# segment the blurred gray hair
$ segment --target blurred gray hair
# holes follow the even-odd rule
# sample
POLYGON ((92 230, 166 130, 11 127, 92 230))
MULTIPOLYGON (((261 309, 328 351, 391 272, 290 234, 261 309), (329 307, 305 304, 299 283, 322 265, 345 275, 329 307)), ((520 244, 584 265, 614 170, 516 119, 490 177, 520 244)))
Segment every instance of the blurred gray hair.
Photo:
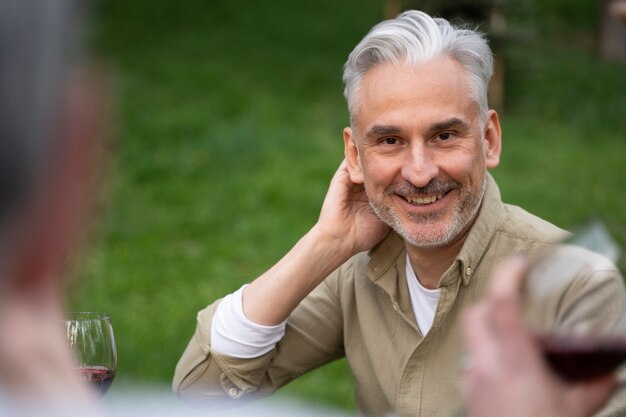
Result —
POLYGON ((344 66, 343 80, 345 85, 344 95, 347 100, 351 123, 358 108, 357 97, 361 82, 366 73, 378 64, 399 64, 420 65, 445 56, 453 58, 463 66, 468 75, 470 92, 478 106, 483 120, 488 110, 487 91, 493 72, 493 56, 484 35, 474 30, 454 26, 444 19, 431 17, 425 13, 418 11, 408 11, 400 14, 397 18, 381 22, 372 28, 350 54, 344 66))
POLYGON ((19 203, 33 187, 46 162, 61 150, 53 143, 57 135, 56 124, 59 118, 61 95, 67 68, 78 48, 76 42, 78 28, 76 24, 79 13, 73 0, 0 0, 0 234, 2 234, 12 212, 19 208, 19 203))

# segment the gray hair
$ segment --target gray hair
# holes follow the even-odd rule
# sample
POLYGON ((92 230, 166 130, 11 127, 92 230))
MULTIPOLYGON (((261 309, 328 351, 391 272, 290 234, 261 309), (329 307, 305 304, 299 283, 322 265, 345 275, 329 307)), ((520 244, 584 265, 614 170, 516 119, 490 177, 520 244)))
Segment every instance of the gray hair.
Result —
POLYGON ((44 166, 63 151, 58 144, 56 126, 60 113, 64 78, 72 57, 79 49, 75 39, 78 31, 79 8, 76 0, 0 0, 0 269, 6 257, 5 248, 15 242, 14 232, 16 216, 21 212, 24 203, 45 175, 44 166))
POLYGON ((468 73, 470 93, 478 105, 483 120, 488 110, 487 93, 489 83, 493 73, 493 56, 484 35, 474 30, 454 26, 443 18, 434 18, 420 11, 406 11, 394 19, 383 21, 372 28, 350 54, 344 66, 343 80, 345 84, 344 95, 347 99, 351 122, 357 109, 356 98, 362 80, 366 73, 378 64, 401 64, 420 65, 444 56, 451 57, 461 64, 468 73))
POLYGON ((59 116, 59 104, 64 74, 72 51, 76 49, 72 45, 76 33, 73 13, 76 8, 73 0, 51 0, 42 2, 37 0, 0 0, 0 224, 7 213, 31 185, 44 162, 57 147, 53 144, 55 133, 55 121, 59 116))

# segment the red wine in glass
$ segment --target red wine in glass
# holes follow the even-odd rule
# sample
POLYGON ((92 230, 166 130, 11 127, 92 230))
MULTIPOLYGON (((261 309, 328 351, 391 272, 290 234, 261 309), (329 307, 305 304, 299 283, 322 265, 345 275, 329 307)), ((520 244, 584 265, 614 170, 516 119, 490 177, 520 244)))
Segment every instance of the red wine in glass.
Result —
POLYGON ((104 395, 112 384, 117 368, 117 356, 115 340, 109 314, 86 312, 78 312, 76 313, 68 313, 65 322, 66 335, 69 343, 76 354, 76 359, 79 364, 78 371, 81 378, 95 388, 100 395, 104 395))
POLYGON ((564 380, 570 382, 582 382, 609 375, 626 360, 626 313, 622 310, 618 310, 624 297, 623 288, 614 287, 613 298, 608 296, 600 302, 593 296, 578 297, 575 302, 567 301, 567 295, 582 282, 590 282, 593 271, 602 271, 616 281, 621 279, 617 264, 621 250, 601 220, 595 219, 578 229, 575 233, 560 244, 546 249, 532 258, 528 269, 523 293, 525 320, 530 329, 538 335, 538 342, 548 365, 564 380), (560 305, 568 306, 569 320, 555 319, 560 305))
POLYGON ((563 379, 569 382, 582 382, 605 376, 611 373, 626 360, 626 337, 596 336, 591 337, 577 336, 549 336, 538 339, 546 361, 555 372, 563 379))
POLYGON ((115 371, 106 367, 98 366, 87 366, 79 368, 79 371, 82 379, 90 383, 92 387, 96 389, 102 397, 107 392, 111 385, 115 376, 115 371))

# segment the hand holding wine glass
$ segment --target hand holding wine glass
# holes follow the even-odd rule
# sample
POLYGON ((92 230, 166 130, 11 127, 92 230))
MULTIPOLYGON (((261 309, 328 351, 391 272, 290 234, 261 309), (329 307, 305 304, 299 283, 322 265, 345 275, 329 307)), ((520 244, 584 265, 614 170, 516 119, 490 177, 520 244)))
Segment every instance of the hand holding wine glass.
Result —
POLYGON ((620 250, 603 223, 598 219, 588 222, 562 243, 541 252, 532 258, 523 285, 523 297, 525 322, 538 340, 547 362, 560 377, 569 382, 587 381, 610 374, 626 359, 626 295, 621 274, 615 265, 618 261, 620 250))
POLYGON ((462 326, 467 352, 462 363, 462 384, 465 408, 457 415, 471 417, 499 417, 504 415, 511 417, 588 417, 605 404, 615 387, 615 379, 611 376, 572 384, 557 376, 544 360, 544 355, 536 337, 523 320, 523 301, 520 293, 527 265, 526 261, 521 258, 513 258, 496 269, 488 293, 483 301, 464 312, 462 326))
POLYGON ((113 329, 108 315, 100 313, 84 312, 70 313, 65 321, 66 336, 71 346, 75 349, 79 363, 79 372, 82 379, 88 382, 102 395, 106 393, 111 385, 116 372, 117 364, 117 355, 113 329))

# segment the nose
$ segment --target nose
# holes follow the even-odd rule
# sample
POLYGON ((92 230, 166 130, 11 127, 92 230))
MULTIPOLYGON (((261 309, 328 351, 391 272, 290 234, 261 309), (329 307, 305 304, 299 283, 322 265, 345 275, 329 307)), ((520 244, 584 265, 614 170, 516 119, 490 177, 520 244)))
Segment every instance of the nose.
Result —
POLYGON ((439 175, 439 167, 432 153, 422 141, 416 141, 408 150, 401 171, 403 179, 418 187, 424 187, 433 179, 439 175))

